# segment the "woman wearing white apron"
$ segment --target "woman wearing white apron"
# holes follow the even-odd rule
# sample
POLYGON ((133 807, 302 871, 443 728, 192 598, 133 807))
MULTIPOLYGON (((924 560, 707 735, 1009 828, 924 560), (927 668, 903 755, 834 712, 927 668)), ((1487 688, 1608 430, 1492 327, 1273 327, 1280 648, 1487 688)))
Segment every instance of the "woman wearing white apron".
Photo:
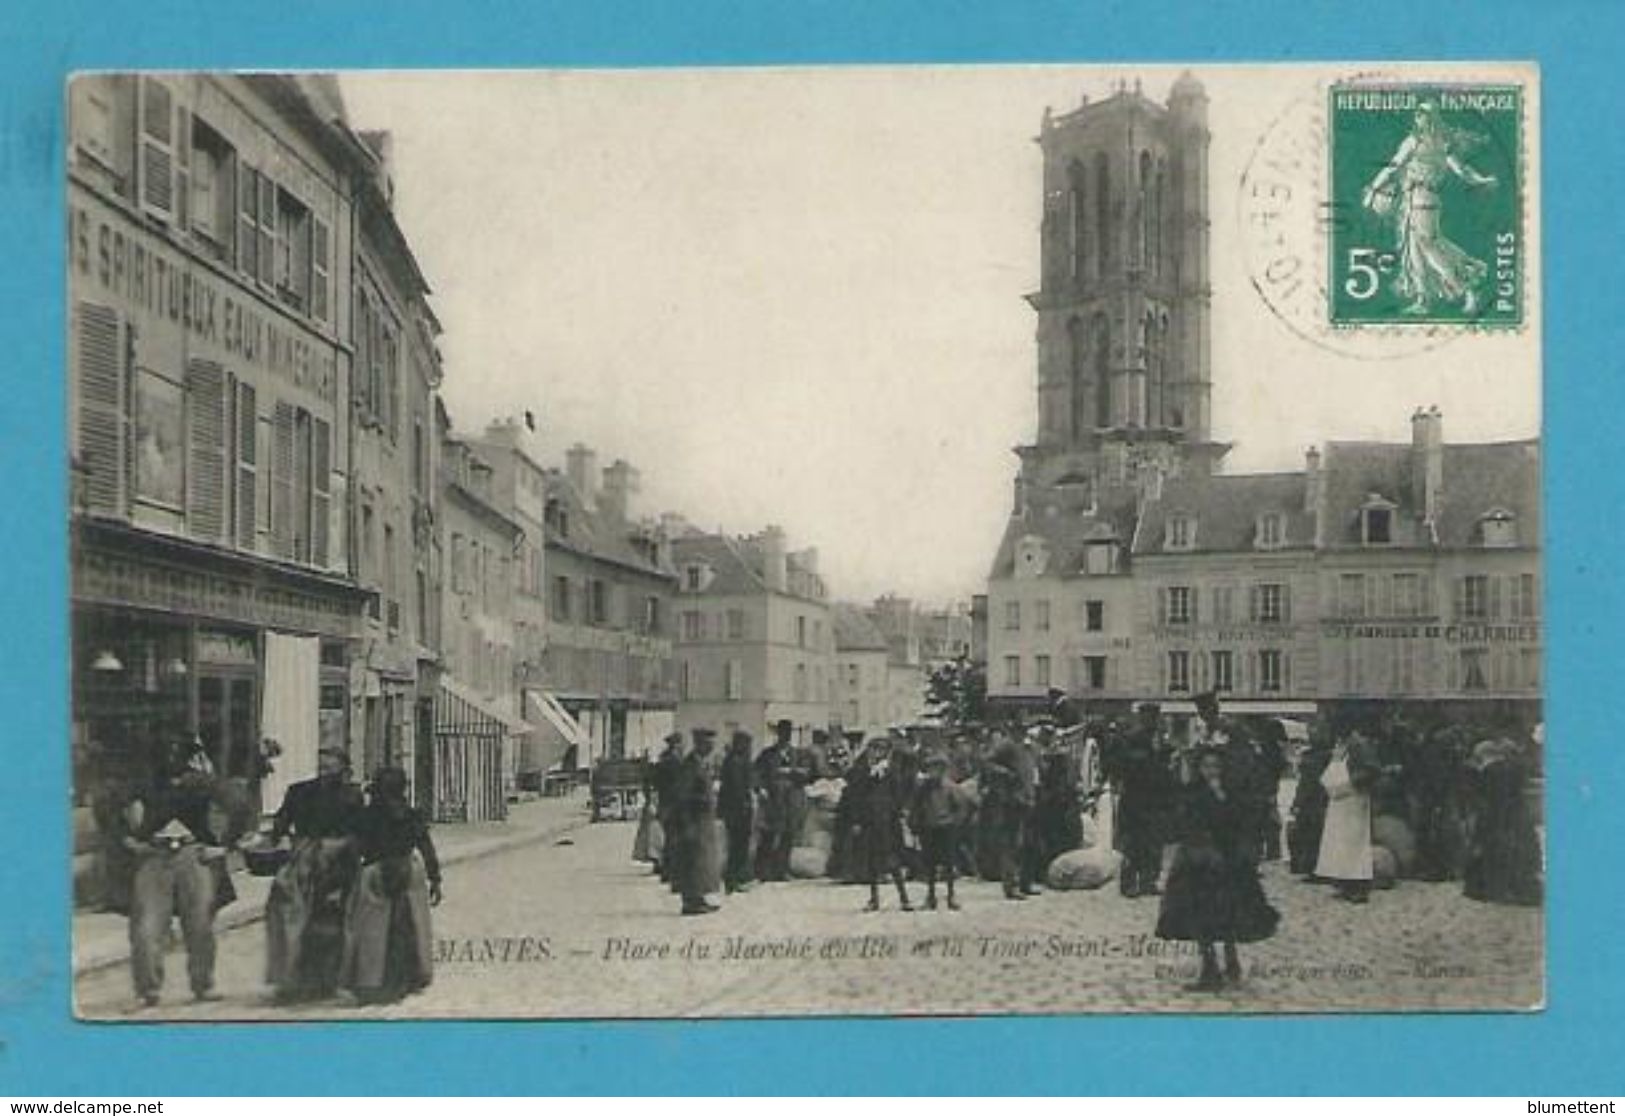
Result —
POLYGON ((1314 875, 1335 883, 1339 898, 1358 903, 1367 902, 1373 876, 1373 853, 1371 841, 1371 802, 1369 790, 1377 769, 1367 740, 1357 732, 1352 732, 1337 743, 1320 780, 1328 795, 1324 826, 1314 875))

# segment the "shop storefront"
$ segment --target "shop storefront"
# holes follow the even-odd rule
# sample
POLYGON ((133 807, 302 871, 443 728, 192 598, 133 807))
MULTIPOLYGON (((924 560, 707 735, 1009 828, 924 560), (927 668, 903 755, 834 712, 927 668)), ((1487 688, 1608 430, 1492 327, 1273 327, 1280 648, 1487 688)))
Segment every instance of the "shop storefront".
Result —
POLYGON ((73 563, 73 744, 76 802, 86 806, 115 785, 136 786, 152 777, 175 742, 197 737, 222 776, 242 780, 265 811, 274 810, 287 783, 314 773, 316 751, 324 744, 345 742, 347 660, 361 601, 353 588, 335 577, 287 569, 113 525, 79 524, 73 563))

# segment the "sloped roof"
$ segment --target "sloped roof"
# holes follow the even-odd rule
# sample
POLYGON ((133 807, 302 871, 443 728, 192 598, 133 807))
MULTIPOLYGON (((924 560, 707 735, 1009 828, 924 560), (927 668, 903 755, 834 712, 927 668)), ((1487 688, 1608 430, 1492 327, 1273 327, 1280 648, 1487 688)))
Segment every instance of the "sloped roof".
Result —
POLYGON ((860 606, 844 602, 836 602, 833 606, 833 623, 836 651, 872 651, 887 652, 890 647, 885 636, 860 606))
POLYGON ((673 543, 674 562, 680 568, 696 561, 704 563, 712 570, 713 577, 705 592, 717 595, 739 595, 767 592, 767 585, 759 570, 755 568, 740 545, 725 535, 695 532, 678 538, 673 543))
MULTIPOLYGON (((1487 513, 1501 509, 1515 516, 1518 545, 1539 546, 1541 529, 1539 440, 1534 439, 1509 442, 1443 445, 1442 478, 1437 544, 1449 548, 1482 546, 1481 522, 1487 513)), ((1412 470, 1413 452, 1410 443, 1334 442, 1327 446, 1323 463, 1326 485, 1324 545, 1330 548, 1361 545, 1359 512, 1373 495, 1395 504, 1394 546, 1433 545, 1422 524, 1423 494, 1417 488, 1412 470)))
POLYGON ((1127 503, 1086 513, 1068 510, 1058 505, 1034 506, 1023 516, 1013 516, 1008 522, 995 559, 991 576, 996 579, 1011 577, 1014 571, 1016 546, 1022 539, 1035 536, 1043 540, 1050 554, 1046 576, 1076 576, 1083 572, 1086 547, 1091 543, 1116 541, 1126 548, 1133 538, 1135 517, 1133 505, 1127 503))
POLYGON ((1165 553, 1166 522, 1178 514, 1190 517, 1196 526, 1192 544, 1176 554, 1255 551, 1258 518, 1266 512, 1284 515, 1285 530, 1281 549, 1307 548, 1314 546, 1314 519, 1305 509, 1306 479, 1304 472, 1185 477, 1166 481, 1159 499, 1147 502, 1133 550, 1136 555, 1165 553))
POLYGON ((580 495, 561 470, 551 469, 546 472, 546 494, 549 501, 557 500, 568 517, 568 535, 563 535, 550 523, 546 530, 546 544, 582 555, 662 577, 676 577, 676 570, 673 564, 654 561, 632 541, 639 531, 637 524, 617 522, 584 504, 580 495))

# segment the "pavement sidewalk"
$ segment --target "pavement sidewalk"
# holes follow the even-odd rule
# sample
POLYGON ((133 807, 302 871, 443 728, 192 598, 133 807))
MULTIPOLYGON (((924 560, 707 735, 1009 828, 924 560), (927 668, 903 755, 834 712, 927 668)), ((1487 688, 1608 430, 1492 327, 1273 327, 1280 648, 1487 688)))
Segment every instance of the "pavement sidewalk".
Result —
MULTIPOLYGON (((447 866, 529 845, 548 842, 590 822, 590 796, 579 793, 512 804, 505 821, 459 824, 449 823, 433 827, 432 834, 441 863, 447 866)), ((76 912, 73 917, 73 972, 75 977, 128 963, 130 953, 127 918, 117 913, 76 912)), ((263 920, 271 879, 237 871, 232 878, 238 894, 237 900, 223 909, 216 918, 217 933, 263 920)), ((448 887, 454 887, 455 876, 449 876, 448 887)))

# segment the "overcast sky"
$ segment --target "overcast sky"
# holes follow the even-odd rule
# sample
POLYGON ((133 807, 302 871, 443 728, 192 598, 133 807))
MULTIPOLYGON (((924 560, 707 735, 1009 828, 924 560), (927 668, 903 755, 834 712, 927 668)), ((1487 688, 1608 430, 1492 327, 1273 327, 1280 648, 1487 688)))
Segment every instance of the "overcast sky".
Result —
MULTIPOLYGON (((778 522, 794 547, 816 546, 834 594, 860 600, 887 591, 938 601, 979 593, 1010 507, 1015 447, 1036 431, 1034 314, 1020 297, 1037 286, 1040 160, 1034 139, 1046 104, 1062 112, 1135 76, 1161 101, 1177 70, 1029 67, 484 73, 350 73, 342 79, 353 125, 395 134, 396 211, 431 284, 444 331, 445 395, 456 428, 473 433, 493 417, 534 410, 542 430, 537 452, 552 464, 577 440, 642 470, 641 512, 678 511, 700 526, 744 533, 778 522)), ((1300 467, 1304 446, 1330 438, 1409 438, 1408 415, 1417 404, 1440 404, 1450 441, 1526 437, 1539 431, 1538 334, 1466 338, 1409 360, 1349 361, 1282 328, 1250 286, 1237 232, 1238 180, 1263 128, 1309 80, 1221 67, 1197 70, 1210 94, 1215 436, 1236 442, 1230 472, 1300 467)))

